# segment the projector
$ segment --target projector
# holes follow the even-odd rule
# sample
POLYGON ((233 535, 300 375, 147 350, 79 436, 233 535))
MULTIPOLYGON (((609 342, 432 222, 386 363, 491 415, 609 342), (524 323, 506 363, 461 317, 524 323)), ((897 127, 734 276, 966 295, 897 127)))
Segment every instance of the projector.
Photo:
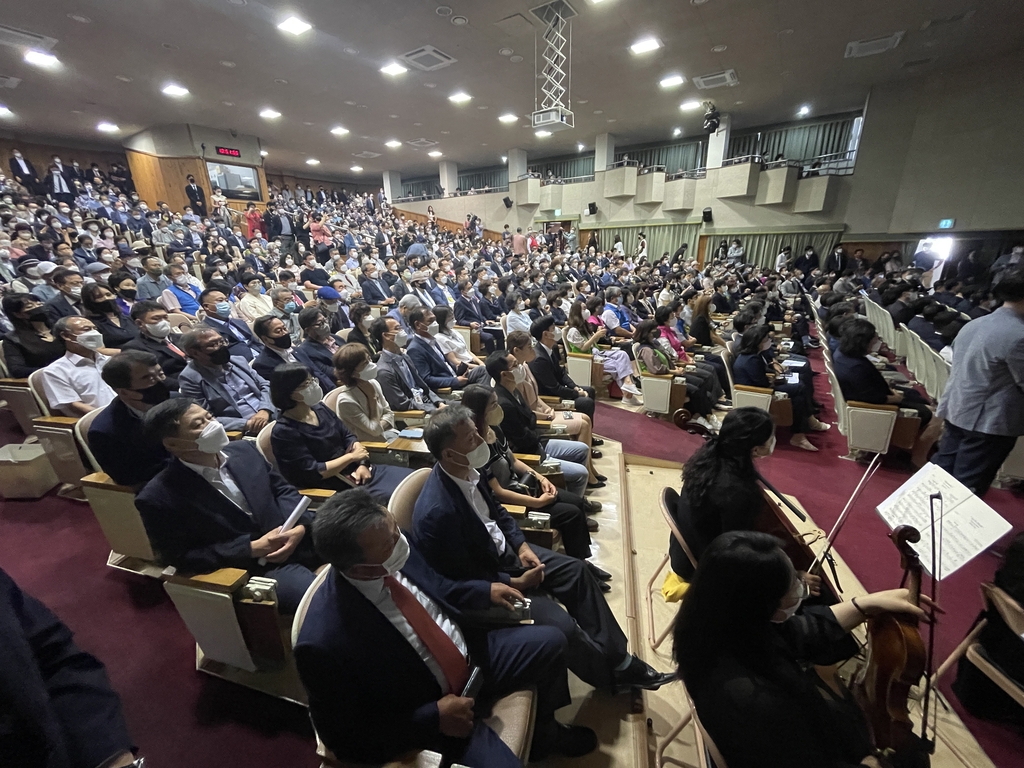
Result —
POLYGON ((572 112, 566 109, 557 107, 549 109, 537 111, 532 114, 532 127, 536 130, 546 130, 552 132, 560 131, 570 129, 574 127, 574 116, 572 112))

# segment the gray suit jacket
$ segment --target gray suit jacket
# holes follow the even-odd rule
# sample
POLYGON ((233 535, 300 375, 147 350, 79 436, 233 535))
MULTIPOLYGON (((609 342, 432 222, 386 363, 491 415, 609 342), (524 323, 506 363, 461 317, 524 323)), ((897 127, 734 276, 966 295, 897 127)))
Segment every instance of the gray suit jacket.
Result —
POLYGON ((1007 307, 1002 307, 991 314, 971 321, 962 329, 955 341, 952 371, 937 411, 938 415, 961 429, 994 435, 1013 436, 1024 435, 1024 318, 1007 307))
MULTIPOLYGON (((196 365, 194 361, 190 361, 178 378, 181 395, 193 399, 213 414, 226 430, 244 430, 248 419, 241 416, 230 392, 223 386, 214 370, 196 365)), ((277 412, 271 401, 269 383, 250 368, 245 359, 240 357, 231 357, 229 364, 232 370, 245 380, 253 392, 260 400, 258 410, 265 410, 270 413, 272 420, 276 418, 277 412)))

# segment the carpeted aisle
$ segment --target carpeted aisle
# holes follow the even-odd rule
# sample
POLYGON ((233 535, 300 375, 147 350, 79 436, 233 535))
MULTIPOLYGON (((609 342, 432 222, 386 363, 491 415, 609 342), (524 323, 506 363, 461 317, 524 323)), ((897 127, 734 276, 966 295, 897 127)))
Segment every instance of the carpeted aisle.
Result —
MULTIPOLYGON (((865 469, 859 464, 838 458, 847 452, 845 438, 839 434, 820 351, 811 353, 813 368, 822 373, 815 378, 816 399, 826 407, 820 418, 834 425, 827 433, 813 433, 810 440, 821 450, 813 454, 788 445, 789 430, 782 430, 773 456, 759 463, 760 472, 780 491, 797 496, 816 522, 827 529, 835 522, 865 469)), ((899 587, 901 572, 897 551, 887 536, 889 530, 874 508, 911 476, 913 467, 895 450, 864 491, 835 545, 869 591, 899 587)), ((671 423, 600 403, 595 416, 595 433, 620 441, 624 452, 684 463, 703 444, 701 439, 677 429, 671 423)), ((947 657, 966 634, 982 606, 979 583, 991 580, 1000 559, 993 550, 982 554, 941 584, 940 603, 947 613, 942 617, 936 638, 936 666, 947 657)), ((1018 768, 1024 754, 1024 736, 1008 728, 971 717, 963 709, 949 687, 956 674, 954 669, 940 687, 995 764, 1003 768, 1018 768)), ((1014 533, 1024 529, 1024 498, 1005 490, 990 490, 984 500, 1012 524, 1014 533)), ((1010 539, 1012 532, 995 546, 996 551, 1010 539)))

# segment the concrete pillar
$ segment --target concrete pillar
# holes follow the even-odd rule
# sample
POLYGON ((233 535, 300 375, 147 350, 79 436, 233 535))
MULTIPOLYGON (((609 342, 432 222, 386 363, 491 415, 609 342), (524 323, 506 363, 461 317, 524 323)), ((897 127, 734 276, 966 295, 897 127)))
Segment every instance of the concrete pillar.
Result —
POLYGON ((731 116, 728 114, 722 114, 720 118, 720 124, 717 131, 709 135, 708 140, 707 168, 720 168, 727 157, 731 125, 731 116))
POLYGON ((397 197, 402 197, 402 185, 400 172, 396 171, 385 171, 383 174, 383 186, 385 195, 388 201, 392 201, 397 197))
POLYGON ((601 171, 605 171, 607 167, 615 162, 615 137, 607 133, 597 135, 595 142, 595 158, 594 167, 595 173, 601 171))
POLYGON ((528 166, 527 161, 527 151, 517 148, 509 149, 507 154, 508 160, 507 162, 509 183, 511 184, 518 180, 521 176, 527 173, 528 166))
POLYGON ((440 185, 444 190, 446 195, 453 195, 458 187, 458 167, 456 163, 449 161, 440 161, 439 166, 440 185))

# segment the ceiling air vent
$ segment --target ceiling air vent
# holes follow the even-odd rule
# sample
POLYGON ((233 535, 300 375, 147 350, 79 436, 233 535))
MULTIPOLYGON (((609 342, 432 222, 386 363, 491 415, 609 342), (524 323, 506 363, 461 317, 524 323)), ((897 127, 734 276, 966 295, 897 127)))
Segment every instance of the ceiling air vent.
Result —
POLYGON ((568 20, 577 16, 577 12, 564 0, 554 0, 554 2, 539 6, 531 9, 531 13, 546 26, 554 19, 559 16, 564 20, 568 20))
POLYGON ((955 24, 970 19, 975 13, 975 9, 968 9, 946 17, 928 20, 924 22, 921 27, 921 31, 955 24))
POLYGON ((458 60, 432 46, 427 45, 401 55, 399 58, 413 67, 422 71, 434 71, 449 66, 458 60))
POLYGON ((373 159, 381 156, 381 153, 376 153, 369 151, 364 151, 360 153, 353 153, 353 156, 362 159, 373 159))
POLYGON ((45 36, 8 26, 0 25, 0 45, 49 51, 57 43, 57 39, 45 36))
POLYGON ((20 78, 4 75, 0 75, 0 88, 8 88, 12 89, 17 87, 22 82, 20 78))
POLYGON ((699 89, 707 90, 725 86, 736 86, 739 82, 738 78, 733 68, 725 71, 701 76, 696 76, 692 78, 693 84, 699 89))
POLYGON ((906 31, 900 31, 891 35, 872 39, 850 42, 847 46, 845 51, 844 58, 858 58, 876 55, 886 52, 895 48, 901 41, 906 31))
POLYGON ((422 137, 417 139, 405 142, 410 146, 422 149, 435 146, 439 143, 422 137))

